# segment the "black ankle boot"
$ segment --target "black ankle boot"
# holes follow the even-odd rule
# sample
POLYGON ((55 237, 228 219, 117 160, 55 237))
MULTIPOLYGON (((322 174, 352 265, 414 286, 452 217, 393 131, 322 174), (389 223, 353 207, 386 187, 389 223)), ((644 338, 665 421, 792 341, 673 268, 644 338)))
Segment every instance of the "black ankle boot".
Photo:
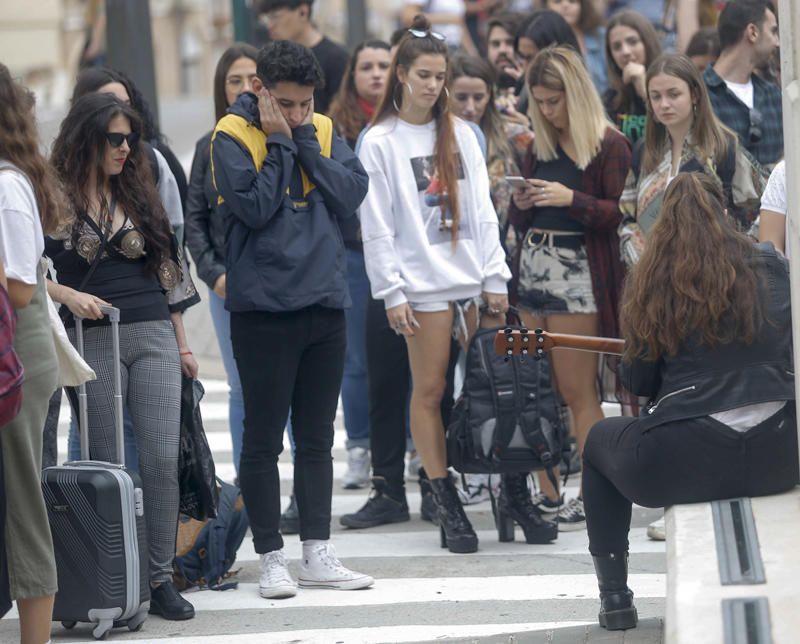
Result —
POLYGON ((594 564, 600 592, 601 608, 598 617, 600 626, 609 630, 624 630, 637 627, 638 615, 633 602, 633 592, 627 587, 628 565, 628 553, 614 553, 603 556, 593 556, 594 564))
POLYGON ((527 544, 543 544, 550 543, 558 537, 558 527, 556 523, 543 519, 540 512, 533 504, 530 491, 527 485, 527 473, 510 473, 501 475, 501 492, 497 502, 495 519, 498 532, 498 538, 500 542, 509 542, 514 540, 514 523, 518 523, 523 530, 527 544))
POLYGON ((441 547, 447 547, 452 553, 471 553, 478 550, 478 539, 464 511, 452 479, 448 476, 444 478, 429 479, 437 505, 437 522, 440 529, 441 547))

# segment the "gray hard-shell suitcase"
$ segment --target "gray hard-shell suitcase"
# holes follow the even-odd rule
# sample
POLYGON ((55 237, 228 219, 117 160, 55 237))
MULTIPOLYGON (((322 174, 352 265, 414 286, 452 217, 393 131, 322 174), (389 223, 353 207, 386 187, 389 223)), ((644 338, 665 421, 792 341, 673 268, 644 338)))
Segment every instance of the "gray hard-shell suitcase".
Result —
MULTIPOLYGON (((123 422, 119 338, 119 310, 113 307, 100 307, 111 321, 114 365, 114 408, 118 464, 89 460, 87 395, 85 385, 79 387, 78 400, 82 460, 44 469, 42 475, 42 488, 52 532, 58 576, 58 592, 55 599, 53 621, 60 621, 65 628, 73 628, 77 622, 94 622, 93 637, 103 640, 112 628, 126 625, 132 632, 140 629, 148 614, 150 595, 147 547, 141 482, 137 474, 129 472, 124 465, 123 422)), ((76 318, 77 351, 83 356, 83 322, 76 318)))

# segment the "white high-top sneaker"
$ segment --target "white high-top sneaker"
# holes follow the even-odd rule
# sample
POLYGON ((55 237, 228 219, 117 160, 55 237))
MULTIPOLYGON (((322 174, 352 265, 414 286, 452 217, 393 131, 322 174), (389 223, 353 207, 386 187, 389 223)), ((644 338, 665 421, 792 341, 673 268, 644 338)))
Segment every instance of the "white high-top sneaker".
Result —
POLYGON ((261 573, 259 581, 259 592, 262 597, 272 599, 286 598, 295 596, 297 592, 297 586, 289 573, 285 556, 282 549, 260 555, 260 565, 261 573))
POLYGON ((367 575, 349 570, 337 559, 333 546, 327 542, 311 544, 303 543, 303 557, 298 582, 301 588, 323 588, 347 590, 355 590, 369 587, 374 584, 373 578, 367 575))

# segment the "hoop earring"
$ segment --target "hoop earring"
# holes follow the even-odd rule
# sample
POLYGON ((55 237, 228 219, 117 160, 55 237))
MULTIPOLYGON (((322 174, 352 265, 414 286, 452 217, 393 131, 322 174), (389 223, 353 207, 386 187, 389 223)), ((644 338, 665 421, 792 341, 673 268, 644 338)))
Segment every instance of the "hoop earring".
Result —
POLYGON ((445 105, 442 111, 443 114, 448 112, 449 110, 449 100, 450 96, 449 91, 446 85, 444 85, 443 88, 445 96, 445 105))

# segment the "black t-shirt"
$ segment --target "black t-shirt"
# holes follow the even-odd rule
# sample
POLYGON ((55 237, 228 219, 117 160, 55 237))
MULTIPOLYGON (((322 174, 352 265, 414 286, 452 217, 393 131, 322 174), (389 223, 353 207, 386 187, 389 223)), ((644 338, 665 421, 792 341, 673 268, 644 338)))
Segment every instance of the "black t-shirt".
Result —
POLYGON ((618 107, 614 107, 617 95, 616 89, 611 88, 603 95, 603 102, 609 117, 615 125, 628 139, 632 144, 644 137, 646 120, 646 104, 638 94, 634 95, 627 105, 623 104, 618 107))
POLYGON ((345 48, 325 37, 311 49, 322 70, 326 86, 314 92, 314 104, 315 112, 323 114, 327 113, 331 102, 338 91, 348 63, 349 55, 345 48))
MULTIPOLYGON (((145 269, 145 256, 127 257, 126 252, 132 255, 124 241, 125 234, 139 232, 125 224, 109 238, 102 256, 88 283, 79 289, 93 262, 94 255, 100 246, 99 228, 86 224, 75 246, 71 238, 63 239, 45 238, 45 255, 53 261, 59 284, 97 296, 120 309, 120 322, 125 323, 171 319, 167 296, 157 277, 145 269)), ((85 320, 85 326, 94 326, 108 324, 108 318, 100 320, 85 320)), ((70 314, 65 321, 67 326, 74 326, 74 319, 70 314)))
MULTIPOLYGON (((560 183, 571 190, 580 190, 582 183, 583 171, 569 158, 559 146, 556 151, 558 157, 551 161, 537 161, 533 178, 560 183)), ((580 222, 569 216, 567 207, 545 206, 547 207, 534 207, 531 227, 547 230, 577 232, 583 232, 584 228, 580 222)))

